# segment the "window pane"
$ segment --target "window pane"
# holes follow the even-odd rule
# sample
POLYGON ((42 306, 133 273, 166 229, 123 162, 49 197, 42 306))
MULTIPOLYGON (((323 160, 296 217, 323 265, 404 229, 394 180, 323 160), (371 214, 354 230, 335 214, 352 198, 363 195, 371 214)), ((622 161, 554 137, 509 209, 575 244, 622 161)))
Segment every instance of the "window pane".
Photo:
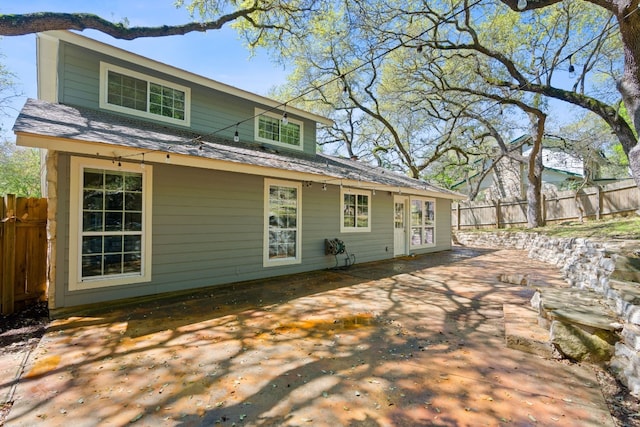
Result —
POLYGON ((142 213, 131 213, 127 212, 125 214, 124 231, 142 231, 142 213))
POLYGON ((102 263, 103 255, 95 255, 91 256, 82 256, 82 277, 102 276, 102 263))
POLYGON ((398 229, 404 228, 404 204, 402 203, 395 203, 395 213, 394 218, 395 228, 398 229))
POLYGON ((150 104, 149 112, 153 114, 160 115, 162 114, 162 106, 158 104, 150 104))
POLYGON ((142 192, 142 174, 124 174, 124 189, 127 191, 133 191, 142 192))
POLYGON ((143 202, 142 197, 142 193, 125 193, 125 209, 128 211, 141 211, 143 202))
POLYGON ((104 239, 104 252, 107 253, 122 252, 123 244, 122 246, 123 236, 119 235, 117 236, 106 236, 104 239))
POLYGON ((278 142, 280 141, 280 120, 270 117, 260 116, 258 123, 258 131, 259 137, 267 139, 278 142))
POLYGON ((425 229, 425 237, 424 242, 427 244, 433 244, 434 242, 434 229, 429 227, 425 229))
POLYGON ((83 210, 102 210, 103 206, 104 192, 97 190, 84 190, 83 195, 83 210))
POLYGON ((119 190, 123 189, 123 174, 117 174, 107 173, 109 174, 105 174, 105 189, 110 190, 119 190))
POLYGON ((115 274, 122 274, 122 262, 123 254, 110 254, 104 256, 104 275, 115 274))
POLYGON ((142 247, 141 240, 141 236, 139 235, 127 235, 125 236, 124 237, 124 251, 127 252, 140 252, 142 247))
POLYGON ((105 210, 122 210, 124 205, 123 196, 124 198, 124 193, 117 191, 119 192, 107 192, 105 196, 105 210))
POLYGON ((289 123, 286 125, 281 125, 282 134, 280 143, 281 142, 297 146, 300 145, 300 126, 297 124, 289 123))
POLYGON ((411 245, 416 246, 421 245, 422 243, 422 229, 418 227, 412 227, 411 230, 411 245))
POLYGON ((83 212, 83 226, 82 231, 103 231, 103 212, 83 212))
POLYGON ((294 187, 269 186, 269 259, 286 258, 295 258, 297 255, 296 238, 297 234, 297 223, 298 209, 297 205, 298 189, 294 187))
POLYGON ((122 212, 105 212, 105 231, 123 231, 123 216, 122 212))
POLYGON ((411 226, 420 226, 423 224, 422 220, 423 216, 422 205, 422 201, 418 200, 411 200, 411 226))
POLYGON ((355 227, 356 223, 355 195, 351 194, 345 194, 343 198, 343 215, 344 219, 343 223, 344 227, 355 227))
POLYGON ((357 198, 358 205, 357 208, 357 222, 356 226, 360 228, 364 227, 364 228, 368 227, 368 219, 369 215, 368 208, 368 202, 369 198, 365 195, 358 195, 357 198))
POLYGON ((123 273, 128 273, 137 272, 141 271, 141 257, 140 253, 133 253, 124 255, 124 260, 122 268, 123 273))
POLYGON ((150 103, 158 105, 161 105, 162 101, 162 96, 159 94, 152 91, 149 98, 150 103))
POLYGON ((146 81, 112 71, 108 71, 107 93, 107 102, 111 104, 146 112, 147 85, 146 81))
POLYGON ((103 185, 103 173, 89 170, 85 170, 84 175, 84 188, 89 189, 102 189, 103 185))
POLYGON ((89 237, 83 237, 82 244, 82 255, 88 254, 101 253, 103 252, 103 236, 91 236, 89 237))

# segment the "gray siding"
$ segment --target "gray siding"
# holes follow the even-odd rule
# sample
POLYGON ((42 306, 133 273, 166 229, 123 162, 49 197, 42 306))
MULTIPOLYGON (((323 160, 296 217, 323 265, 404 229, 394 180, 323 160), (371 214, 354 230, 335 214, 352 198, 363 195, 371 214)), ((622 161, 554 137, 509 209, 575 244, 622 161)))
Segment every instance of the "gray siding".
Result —
MULTIPOLYGON (((255 108, 270 109, 263 105, 257 105, 249 101, 153 70, 71 44, 61 42, 60 47, 59 78, 59 98, 61 103, 96 109, 99 109, 99 83, 100 61, 102 61, 164 80, 186 86, 191 88, 191 131, 206 135, 214 133, 218 136, 233 139, 236 123, 243 121, 238 128, 240 137, 243 142, 254 142, 254 124, 255 108)), ((290 117, 304 122, 304 153, 315 155, 316 123, 293 115, 289 112, 290 117)), ((287 150, 278 146, 277 150, 287 150)), ((166 126, 165 122, 156 121, 166 126)), ((143 120, 155 121, 150 119, 143 120)))
POLYGON ((451 200, 445 199, 437 199, 436 204, 436 247, 434 251, 448 250, 451 249, 451 200))
MULTIPOLYGON (((349 252, 356 255, 356 263, 385 259, 393 257, 393 196, 383 190, 372 196, 372 231, 368 233, 340 233, 340 186, 328 185, 326 191, 316 184, 310 187, 302 186, 302 264, 276 267, 263 267, 264 199, 264 177, 235 173, 184 167, 167 164, 155 164, 153 171, 153 233, 152 282, 71 292, 67 290, 69 258, 69 156, 61 154, 59 164, 58 238, 56 308, 229 283, 334 267, 336 258, 324 254, 324 238, 339 238, 344 241, 349 252)), ((450 248, 450 201, 437 199, 437 246, 419 252, 431 252, 450 248)), ((339 261, 342 266, 344 257, 339 255, 339 261)))

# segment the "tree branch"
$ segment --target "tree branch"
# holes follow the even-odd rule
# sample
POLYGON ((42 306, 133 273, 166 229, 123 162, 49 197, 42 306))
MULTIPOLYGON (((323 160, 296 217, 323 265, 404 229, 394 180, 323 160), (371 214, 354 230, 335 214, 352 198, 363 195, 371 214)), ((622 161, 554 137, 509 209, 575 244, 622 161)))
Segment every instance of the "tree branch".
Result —
POLYGON ((121 23, 113 23, 93 14, 79 13, 66 13, 44 12, 24 14, 0 15, 0 35, 9 36, 17 36, 51 30, 76 30, 95 29, 118 39, 131 40, 143 37, 156 37, 176 35, 182 35, 192 32, 202 32, 220 29, 226 24, 240 18, 247 18, 260 9, 255 5, 224 15, 215 20, 204 22, 194 22, 182 25, 150 27, 127 27, 121 23))

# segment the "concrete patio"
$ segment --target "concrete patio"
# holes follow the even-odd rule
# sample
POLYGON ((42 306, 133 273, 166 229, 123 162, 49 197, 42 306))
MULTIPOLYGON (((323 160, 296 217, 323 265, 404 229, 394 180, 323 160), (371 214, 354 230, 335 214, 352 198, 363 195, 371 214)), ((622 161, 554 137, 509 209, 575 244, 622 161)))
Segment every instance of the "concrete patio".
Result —
MULTIPOLYGON (((452 426, 509 425, 614 426, 591 367, 550 360, 506 347, 504 305, 527 307, 535 286, 566 286, 557 268, 529 259, 524 251, 457 248, 448 252, 352 266, 349 270, 316 272, 208 289, 188 294, 133 301, 63 313, 53 323, 35 351, 30 355, 15 391, 15 401, 6 426, 94 426, 98 425, 181 426, 414 426, 423 425, 452 426), (497 279, 499 275, 528 275, 529 286, 506 283, 497 279)), ((13 378, 4 378, 2 386, 9 386, 13 378)))

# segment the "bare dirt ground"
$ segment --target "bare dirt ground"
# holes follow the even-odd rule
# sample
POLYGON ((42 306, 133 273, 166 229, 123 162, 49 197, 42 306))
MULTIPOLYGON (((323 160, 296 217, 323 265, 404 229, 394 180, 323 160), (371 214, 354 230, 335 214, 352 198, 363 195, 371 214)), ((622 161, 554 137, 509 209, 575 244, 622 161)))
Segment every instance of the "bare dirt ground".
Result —
MULTIPOLYGON (((46 307, 46 303, 38 303, 11 315, 5 316, 0 316, 0 356, 4 355, 20 353, 26 353, 35 349, 46 330, 47 325, 49 324, 48 311, 46 307)), ((0 401, 0 426, 4 425, 4 421, 12 406, 13 402, 4 402, 0 401)))
MULTIPOLYGON (((41 303, 9 316, 0 316, 0 355, 31 352, 37 346, 49 323, 46 305, 41 303)), ((626 387, 614 378, 612 374, 602 369, 594 367, 603 394, 616 425, 620 427, 627 427, 640 426, 640 400, 632 396, 626 387)), ((4 425, 4 421, 11 410, 14 402, 0 403, 0 426, 4 425)), ((572 363, 567 360, 560 363, 572 363)))

